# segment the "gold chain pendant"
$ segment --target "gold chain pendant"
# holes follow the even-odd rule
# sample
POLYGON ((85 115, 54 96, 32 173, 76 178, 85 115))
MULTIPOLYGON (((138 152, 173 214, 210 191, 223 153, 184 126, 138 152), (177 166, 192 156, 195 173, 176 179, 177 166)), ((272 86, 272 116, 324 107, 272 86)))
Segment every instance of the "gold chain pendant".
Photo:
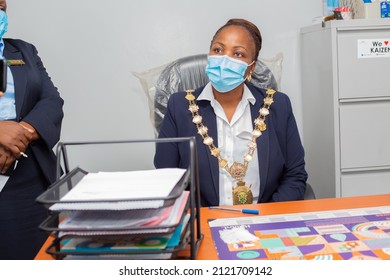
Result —
POLYGON ((246 174, 248 165, 253 159, 253 155, 256 149, 256 139, 261 136, 266 129, 265 119, 270 113, 270 106, 274 102, 273 95, 277 92, 272 89, 267 89, 266 93, 267 95, 264 99, 264 105, 259 111, 259 116, 254 121, 254 129, 252 132, 252 138, 248 145, 249 151, 243 155, 244 163, 234 162, 230 167, 227 160, 222 157, 219 148, 214 145, 214 141, 208 134, 208 129, 202 122, 202 117, 199 113, 199 108, 195 102, 196 98, 193 94, 194 90, 186 90, 186 94, 185 98, 188 100, 189 104, 188 110, 192 113, 192 121, 196 126, 199 135, 201 135, 204 144, 209 148, 211 155, 218 159, 219 167, 225 170, 233 178, 237 181, 237 186, 233 188, 232 192, 233 194, 233 205, 242 204, 253 204, 253 194, 251 189, 251 185, 248 187, 243 180, 246 174))
POLYGON ((238 181, 237 184, 237 186, 233 188, 233 193, 232 191, 233 197, 233 205, 246 204, 252 204, 253 202, 253 194, 251 190, 251 186, 248 187, 243 181, 238 181))
POLYGON ((245 165, 241 163, 237 162, 234 162, 228 170, 227 170, 230 175, 235 179, 239 181, 241 181, 243 177, 244 177, 246 173, 246 169, 247 169, 245 165))

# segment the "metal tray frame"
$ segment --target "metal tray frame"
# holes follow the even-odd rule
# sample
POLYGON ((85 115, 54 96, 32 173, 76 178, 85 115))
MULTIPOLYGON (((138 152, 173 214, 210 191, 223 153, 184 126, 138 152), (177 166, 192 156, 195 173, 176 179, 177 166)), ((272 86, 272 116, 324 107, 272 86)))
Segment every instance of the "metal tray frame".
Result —
MULTIPOLYGON (((57 159, 57 181, 43 194, 38 197, 37 201, 48 206, 59 201, 61 196, 58 192, 61 185, 66 185, 69 191, 80 179, 88 173, 80 168, 70 170, 69 165, 68 151, 67 146, 100 145, 120 144, 139 143, 145 143, 152 142, 157 143, 188 142, 190 151, 190 166, 180 182, 174 189, 168 197, 164 198, 168 205, 172 204, 185 188, 189 189, 190 193, 189 198, 189 208, 190 218, 188 224, 183 226, 186 228, 182 237, 181 243, 174 248, 159 250, 155 252, 157 258, 160 253, 170 253, 182 250, 189 245, 190 252, 189 259, 195 259, 203 236, 201 232, 200 213, 200 196, 199 181, 197 167, 196 142, 195 137, 183 137, 179 138, 166 138, 135 140, 103 141, 69 142, 62 142, 58 143, 56 151, 57 159), (64 176, 61 180, 61 158, 63 160, 64 176), (51 195, 51 199, 47 198, 51 195), (74 177, 79 174, 79 177, 74 177)), ((51 245, 46 249, 46 253, 54 255, 58 258, 62 258, 69 253, 60 252, 60 238, 57 231, 55 229, 53 233, 55 238, 51 245)), ((52 231, 54 228, 48 228, 47 223, 50 217, 41 224, 43 229, 52 231)), ((168 229, 171 231, 179 225, 179 223, 168 229)), ((101 255, 108 255, 106 252, 101 255)), ((163 199, 155 197, 154 199, 163 199)), ((183 220, 184 214, 181 220, 183 220)))

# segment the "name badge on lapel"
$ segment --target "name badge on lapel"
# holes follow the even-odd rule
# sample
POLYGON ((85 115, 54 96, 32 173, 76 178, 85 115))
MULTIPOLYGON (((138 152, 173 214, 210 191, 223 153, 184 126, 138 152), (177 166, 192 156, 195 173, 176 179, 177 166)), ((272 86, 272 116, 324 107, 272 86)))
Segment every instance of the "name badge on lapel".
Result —
POLYGON ((7 60, 7 64, 10 66, 20 66, 25 65, 25 62, 24 61, 20 59, 21 60, 7 60))

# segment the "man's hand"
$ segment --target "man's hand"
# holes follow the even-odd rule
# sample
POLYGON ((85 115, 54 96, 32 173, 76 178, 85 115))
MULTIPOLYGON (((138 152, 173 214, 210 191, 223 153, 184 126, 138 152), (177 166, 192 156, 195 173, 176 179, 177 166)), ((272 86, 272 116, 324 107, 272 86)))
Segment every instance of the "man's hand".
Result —
MULTIPOLYGON (((0 146, 3 146, 4 151, 12 153, 14 158, 19 158, 23 152, 27 149, 29 142, 33 140, 33 134, 29 130, 24 128, 23 126, 18 123, 14 121, 0 121, 0 146)), ((1 166, 1 160, 0 163, 1 166)))

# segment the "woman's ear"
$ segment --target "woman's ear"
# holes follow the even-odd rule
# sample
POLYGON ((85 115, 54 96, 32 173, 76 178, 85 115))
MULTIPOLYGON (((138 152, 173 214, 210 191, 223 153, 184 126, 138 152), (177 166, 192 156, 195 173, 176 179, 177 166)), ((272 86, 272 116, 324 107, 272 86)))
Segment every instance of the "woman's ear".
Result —
POLYGON ((251 66, 251 71, 250 71, 252 74, 255 70, 256 64, 256 59, 253 64, 251 66))
POLYGON ((249 75, 252 75, 254 73, 256 65, 256 61, 254 62, 253 63, 250 67, 249 75))

